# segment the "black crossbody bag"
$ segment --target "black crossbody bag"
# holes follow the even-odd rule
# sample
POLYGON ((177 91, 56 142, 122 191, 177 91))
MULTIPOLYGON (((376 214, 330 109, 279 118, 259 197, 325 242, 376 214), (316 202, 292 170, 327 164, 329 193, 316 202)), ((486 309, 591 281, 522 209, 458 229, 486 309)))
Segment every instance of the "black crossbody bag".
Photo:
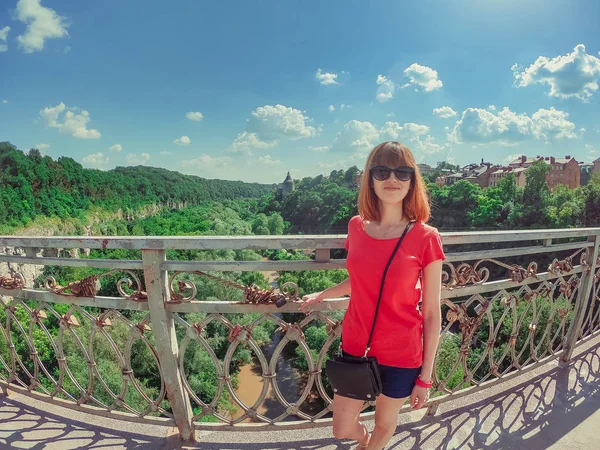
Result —
POLYGON ((342 353, 342 343, 340 343, 338 355, 326 362, 326 372, 330 383, 333 389, 334 394, 345 397, 367 401, 373 400, 382 392, 382 384, 379 371, 379 366, 376 357, 367 357, 370 347, 375 327, 382 296, 387 272, 398 250, 412 223, 409 222, 406 227, 391 255, 385 268, 383 275, 373 322, 365 352, 362 357, 358 357, 342 353))

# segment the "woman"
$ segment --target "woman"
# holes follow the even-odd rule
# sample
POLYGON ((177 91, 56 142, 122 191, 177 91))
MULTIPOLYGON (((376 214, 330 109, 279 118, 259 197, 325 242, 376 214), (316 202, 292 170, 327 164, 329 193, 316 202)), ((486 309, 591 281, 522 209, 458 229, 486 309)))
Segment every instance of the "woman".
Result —
POLYGON ((356 356, 363 356, 372 325, 383 272, 393 250, 406 227, 411 225, 387 272, 381 304, 370 350, 367 356, 375 356, 379 362, 383 388, 376 400, 375 424, 372 436, 358 418, 364 401, 333 395, 333 433, 339 439, 353 439, 358 441, 358 448, 381 450, 388 443, 396 429, 398 412, 409 397, 412 409, 421 408, 428 398, 441 325, 440 293, 442 261, 445 258, 438 230, 426 224, 430 211, 425 185, 411 151, 399 142, 384 142, 370 152, 362 178, 358 202, 359 215, 350 219, 346 243, 348 279, 338 285, 317 293, 305 295, 300 310, 325 300, 352 293, 343 322, 342 347, 345 353, 356 356))

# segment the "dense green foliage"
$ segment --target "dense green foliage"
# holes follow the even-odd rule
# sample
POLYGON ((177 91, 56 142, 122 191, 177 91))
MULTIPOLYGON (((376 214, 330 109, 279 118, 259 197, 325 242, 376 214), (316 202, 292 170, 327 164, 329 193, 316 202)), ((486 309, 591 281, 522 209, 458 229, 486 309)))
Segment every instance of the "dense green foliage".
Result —
MULTIPOLYGON (((545 162, 536 162, 526 173, 527 184, 525 188, 516 186, 514 175, 510 174, 502 179, 495 187, 482 188, 465 180, 461 180, 449 186, 438 186, 433 182, 440 169, 452 166, 442 162, 438 164, 438 171, 426 177, 431 204, 431 224, 442 231, 449 230, 541 228, 564 228, 580 226, 597 226, 600 222, 600 177, 594 175, 587 185, 572 189, 560 184, 551 193, 545 178, 550 168, 545 162)), ((319 234, 324 233, 345 234, 348 220, 357 213, 358 188, 354 183, 354 177, 360 171, 354 166, 346 170, 333 171, 326 177, 322 175, 304 178, 297 182, 295 191, 282 199, 277 199, 275 195, 269 195, 260 200, 265 212, 277 211, 289 225, 289 233, 319 234)))
POLYGON ((432 215, 431 224, 442 230, 545 228, 564 228, 580 226, 597 226, 600 222, 600 201, 597 193, 600 189, 600 178, 594 176, 588 184, 574 189, 559 184, 551 193, 545 178, 551 167, 543 162, 536 162, 526 173, 526 188, 516 186, 514 175, 510 174, 502 179, 496 187, 482 188, 465 180, 459 181, 450 186, 440 187, 431 182, 428 186, 431 195, 432 215))
POLYGON ((210 180, 153 167, 121 167, 108 171, 86 169, 69 157, 61 157, 54 161, 50 156, 42 156, 38 150, 32 150, 25 154, 9 143, 0 143, 0 231, 6 232, 29 223, 38 216, 56 216, 62 219, 84 215, 92 205, 112 211, 120 210, 124 216, 132 215, 141 208, 151 205, 163 205, 171 207, 182 207, 195 205, 203 201, 248 198, 256 198, 274 191, 274 186, 234 181, 210 180))

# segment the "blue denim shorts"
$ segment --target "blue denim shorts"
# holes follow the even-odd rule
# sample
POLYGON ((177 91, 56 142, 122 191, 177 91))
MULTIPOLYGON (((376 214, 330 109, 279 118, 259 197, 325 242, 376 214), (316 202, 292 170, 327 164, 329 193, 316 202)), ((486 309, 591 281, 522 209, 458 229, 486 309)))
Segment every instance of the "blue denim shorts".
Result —
MULTIPOLYGON (((411 394, 417 379, 421 372, 421 367, 415 368, 401 368, 379 364, 379 368, 382 385, 382 394, 388 397, 397 399, 409 397, 411 394)), ((343 355, 350 355, 344 351, 343 355)))

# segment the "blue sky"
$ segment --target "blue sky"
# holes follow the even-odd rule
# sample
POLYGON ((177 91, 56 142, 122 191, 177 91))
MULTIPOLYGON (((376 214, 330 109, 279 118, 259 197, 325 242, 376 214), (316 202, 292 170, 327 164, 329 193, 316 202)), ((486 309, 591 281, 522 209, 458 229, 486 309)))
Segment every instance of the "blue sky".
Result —
POLYGON ((206 177, 280 183, 289 169, 295 179, 356 165, 362 168, 369 149, 383 140, 400 140, 412 149, 418 161, 433 164, 446 159, 461 165, 482 160, 502 164, 517 154, 569 156, 588 162, 600 156, 600 35, 597 31, 600 5, 596 0, 546 1, 536 0, 388 1, 155 1, 3 0, 0 7, 0 137, 22 149, 37 147, 52 157, 71 156, 87 167, 109 169, 118 166, 144 164, 206 177))

